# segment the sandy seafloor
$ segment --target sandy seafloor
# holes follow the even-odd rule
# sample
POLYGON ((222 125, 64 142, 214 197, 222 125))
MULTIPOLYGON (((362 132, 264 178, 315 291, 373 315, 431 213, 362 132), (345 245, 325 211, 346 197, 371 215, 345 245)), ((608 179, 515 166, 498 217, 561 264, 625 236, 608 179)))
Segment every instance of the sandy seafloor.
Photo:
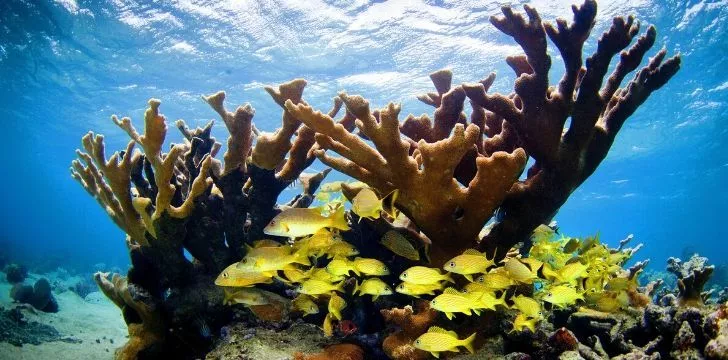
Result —
MULTIPOLYGON (((127 338, 127 329, 119 309, 99 292, 95 292, 86 297, 87 301, 72 291, 66 291, 61 293, 54 293, 60 309, 58 313, 46 313, 23 310, 23 314, 28 321, 35 321, 55 327, 63 337, 70 337, 82 341, 78 343, 73 343, 58 341, 43 343, 39 345, 24 344, 21 348, 5 342, 0 342, 0 360, 8 359, 19 360, 64 359, 82 360, 89 359, 112 359, 115 349, 125 343, 127 338)), ((9 295, 12 285, 6 282, 4 273, 0 272, 0 306, 6 309, 12 309, 15 305, 9 295)), ((32 285, 39 276, 32 273, 24 283, 32 285)))

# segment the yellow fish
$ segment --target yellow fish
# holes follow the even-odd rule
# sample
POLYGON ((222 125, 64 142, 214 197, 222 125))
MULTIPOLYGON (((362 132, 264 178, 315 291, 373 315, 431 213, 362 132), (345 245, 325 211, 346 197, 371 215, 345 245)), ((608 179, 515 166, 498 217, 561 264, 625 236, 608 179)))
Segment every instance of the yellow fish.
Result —
POLYGON ((214 283, 219 286, 234 287, 247 287, 262 283, 266 284, 274 282, 273 281, 274 272, 250 272, 239 269, 236 263, 232 264, 222 271, 216 279, 214 283))
POLYGON ((468 280, 472 282, 473 280, 472 274, 485 273, 488 267, 494 265, 493 259, 489 259, 482 253, 474 249, 468 249, 462 254, 455 257, 446 263, 442 268, 446 271, 462 275, 468 280))
POLYGON ((544 262, 541 261, 537 259, 528 257, 530 258, 521 258, 520 261, 528 266, 531 272, 535 275, 536 275, 544 263, 544 262))
POLYGON ((325 318, 323 324, 323 330, 326 337, 330 337, 333 336, 333 328, 332 317, 333 317, 331 313, 328 313, 325 318))
POLYGON ((310 295, 316 297, 319 295, 328 293, 333 291, 344 292, 343 288, 344 282, 340 282, 336 284, 333 284, 322 280, 310 279, 302 283, 296 288, 299 293, 310 295))
POLYGON ((526 284, 530 284, 534 282, 532 281, 537 278, 535 274, 531 272, 529 268, 518 259, 514 258, 510 258, 506 260, 504 267, 506 270, 509 277, 515 281, 526 284))
POLYGON ((541 269, 541 272, 540 277, 547 280, 552 282, 560 280, 559 279, 559 274, 557 271, 553 270, 553 267, 548 263, 544 263, 541 269))
POLYGON ((580 240, 577 238, 571 238, 564 244, 562 252, 570 254, 572 253, 579 249, 579 248, 581 244, 580 240))
POLYGON ((594 308, 600 311, 605 312, 615 312, 621 310, 624 306, 622 302, 616 293, 612 293, 604 292, 605 293, 600 293, 593 305, 594 308))
POLYGON ((329 313, 333 316, 333 318, 338 320, 342 320, 341 310, 343 310, 347 305, 345 300, 334 292, 332 292, 331 296, 328 303, 328 309, 329 313))
POLYGON ((293 238, 306 236, 314 234, 324 228, 335 228, 341 230, 348 230, 350 229, 345 217, 345 211, 344 207, 340 207, 328 217, 321 215, 320 209, 314 208, 290 208, 283 211, 272 219, 268 225, 264 228, 264 233, 269 235, 293 238))
POLYGON ((397 255, 413 261, 419 261, 420 257, 419 253, 409 241, 403 235, 398 232, 394 230, 388 230, 383 236, 380 243, 385 247, 397 255))
POLYGON ((479 298, 483 295, 479 293, 467 294, 459 292, 453 288, 448 288, 430 302, 431 307, 436 310, 445 313, 448 319, 452 319, 454 317, 454 313, 463 313, 467 315, 480 314, 480 309, 485 307, 479 302, 479 298))
POLYGON ((356 271, 366 275, 377 276, 389 275, 389 270, 386 265, 382 262, 376 259, 366 258, 354 258, 353 265, 356 271))
POLYGON ((465 347, 471 354, 474 353, 473 344, 476 334, 474 333, 465 339, 459 341, 457 334, 453 331, 449 331, 436 326, 434 326, 429 328, 427 332, 417 338, 414 342, 414 347, 421 350, 430 352, 434 357, 439 358, 439 353, 446 351, 458 352, 458 347, 465 347))
POLYGON ((479 282, 471 282, 473 283, 469 283, 464 286, 462 292, 465 293, 477 293, 475 292, 484 293, 493 291, 496 289, 492 289, 486 285, 479 282))
POLYGON ((507 273, 499 271, 492 271, 488 273, 478 277, 477 282, 484 285, 493 290, 503 290, 507 289, 515 283, 511 278, 507 276, 507 273))
POLYGON ((337 257, 330 261, 326 268, 325 268, 327 272, 335 276, 346 276, 353 271, 358 277, 360 274, 359 270, 356 267, 354 263, 345 258, 339 258, 337 257))
POLYGON ((577 300, 584 300, 583 293, 579 293, 575 288, 565 285, 560 285, 549 288, 547 293, 542 299, 558 307, 563 308, 576 303, 577 300))
POLYGON ((357 295, 357 291, 360 296, 369 294, 373 296, 373 301, 377 300, 379 296, 388 295, 394 294, 388 285, 378 278, 370 278, 365 280, 360 284, 357 283, 354 289, 353 294, 357 295))
POLYGON ((266 295, 267 291, 262 290, 251 287, 252 288, 242 288, 234 290, 224 288, 224 295, 223 304, 226 305, 241 304, 249 306, 252 305, 266 305, 270 303, 270 296, 266 295))
POLYGON ((305 271, 297 268, 288 268, 283 270, 283 273, 286 279, 285 281, 279 277, 283 281, 287 283, 299 283, 309 278, 311 271, 309 270, 305 271))
POLYGON ((341 281, 345 279, 345 275, 334 275, 328 272, 326 268, 313 268, 311 270, 310 279, 320 280, 332 283, 341 281))
POLYGON ((293 263, 310 266, 310 262, 305 252, 301 250, 289 255, 290 248, 284 247, 276 248, 269 247, 265 248, 253 248, 251 252, 253 256, 246 255, 241 261, 236 264, 239 270, 251 272, 273 272, 291 267, 293 263))
POLYGON ((347 242, 343 241, 338 241, 340 242, 336 242, 327 248, 325 251, 327 258, 333 258, 337 256, 349 257, 358 255, 359 251, 352 245, 347 242))
POLYGON ((449 273, 442 274, 439 269, 431 268, 420 266, 413 266, 401 273, 399 279, 409 283, 421 285, 429 285, 438 283, 441 281, 454 282, 449 273))
POLYGON ((558 273, 559 280, 564 283, 573 283, 578 279, 586 277, 587 273, 587 266, 579 262, 575 262, 566 265, 559 270, 558 273))
POLYGON ((515 303, 513 307, 517 309, 526 316, 530 318, 539 319, 543 319, 543 313, 541 303, 529 297, 522 295, 518 295, 510 299, 515 303))
POLYGON ((283 246, 283 244, 277 241, 270 239, 261 239, 253 242, 253 248, 270 247, 279 247, 283 246))
POLYGON ((396 200, 398 194, 398 190, 395 190, 388 195, 381 199, 379 199, 374 191, 368 187, 360 190, 352 200, 352 211, 361 218, 376 219, 380 217, 380 213, 383 211, 387 212, 392 218, 396 218, 396 214, 394 208, 394 203, 396 200))
POLYGON ((497 305, 501 305, 507 307, 505 300, 506 292, 502 292, 501 297, 496 297, 493 292, 485 292, 480 296, 479 300, 481 304, 482 308, 486 309, 495 310, 497 305))
POLYGON ((333 182, 328 182, 323 184, 319 187, 319 191, 327 193, 336 192, 340 192, 343 181, 335 181, 333 182))
POLYGON ((295 242, 294 247, 296 249, 306 249, 312 255, 318 257, 330 246, 342 240, 340 235, 325 228, 323 228, 310 236, 295 242))
POLYGON ((435 291, 441 290, 443 286, 439 283, 430 284, 424 285, 408 283, 409 282, 402 282, 397 286, 395 291, 399 293, 415 297, 419 297, 421 295, 435 295, 435 291))
POLYGON ((319 308, 313 300, 311 296, 304 294, 300 294, 292 300, 293 309, 302 313, 303 313, 303 316, 315 314, 319 313, 319 308))
POLYGON ((528 328, 531 332, 535 334, 536 330, 535 331, 536 323, 538 323, 539 319, 528 319, 526 315, 520 312, 516 317, 513 322, 513 329, 509 332, 518 332, 523 331, 524 328, 528 328))

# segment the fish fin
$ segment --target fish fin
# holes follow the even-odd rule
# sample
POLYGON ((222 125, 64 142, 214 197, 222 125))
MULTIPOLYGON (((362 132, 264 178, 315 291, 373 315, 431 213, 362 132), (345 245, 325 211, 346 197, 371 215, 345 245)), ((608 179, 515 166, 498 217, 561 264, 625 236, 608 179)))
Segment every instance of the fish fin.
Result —
POLYGON ((472 309, 472 312, 476 314, 477 315, 481 315, 481 310, 479 309, 472 309))
POLYGON ((483 256, 484 254, 475 249, 473 249, 472 248, 464 251, 463 254, 472 255, 479 255, 483 256))
POLYGON ((439 352, 433 351, 431 351, 431 353, 434 357, 439 359, 439 352))
POLYGON ((339 206, 330 217, 330 226, 334 228, 346 231, 351 229, 350 228, 346 219, 345 212, 345 206, 339 206))
POLYGON ((397 188, 387 195, 382 199, 382 211, 388 214, 391 218, 396 219, 398 215, 398 211, 395 206, 395 203, 398 197, 399 191, 397 188))
POLYGON ((472 274, 462 274, 469 282, 473 282, 473 278, 472 274))
POLYGON ((465 347, 469 352, 469 353, 473 354, 474 352, 473 344, 477 333, 474 333, 465 339, 461 341, 461 346, 465 347))
MULTIPOLYGON (((443 328, 436 326, 431 326, 427 331, 427 332, 431 332, 438 333, 448 334, 452 335, 451 332, 443 328)), ((457 334, 454 335, 457 337, 457 334)))
POLYGON ((302 248, 297 251, 293 254, 293 262, 299 264, 306 266, 311 266, 311 263, 307 253, 307 250, 302 248))
POLYGON ((454 314, 449 312, 445 312, 446 317, 450 320, 452 320, 454 318, 454 314))
POLYGON ((245 243, 244 245, 246 252, 246 253, 254 249, 255 248, 250 245, 251 244, 245 243))
POLYGON ((459 291, 451 287, 447 287, 443 292, 444 294, 459 295, 463 295, 459 291))
POLYGON ((372 300, 373 302, 377 300, 379 297, 378 293, 377 295, 373 295, 372 300))
POLYGON ((344 286, 345 280, 344 282, 343 280, 338 283, 337 284, 334 290, 339 292, 344 293, 344 286))
POLYGON ((443 280, 454 284, 455 282, 452 277, 450 273, 446 273, 443 278, 443 280))
POLYGON ((360 290, 359 287, 359 283, 356 281, 354 281, 355 286, 354 287, 353 292, 352 290, 352 295, 356 295, 359 290, 360 290))

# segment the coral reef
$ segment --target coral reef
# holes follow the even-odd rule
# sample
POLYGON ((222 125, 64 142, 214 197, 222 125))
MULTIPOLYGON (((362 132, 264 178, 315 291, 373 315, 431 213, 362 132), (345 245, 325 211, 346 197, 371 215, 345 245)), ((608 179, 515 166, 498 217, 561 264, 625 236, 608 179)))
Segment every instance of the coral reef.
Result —
POLYGON ((426 332, 428 328, 432 325, 437 317, 437 312, 430 308, 428 301, 418 301, 416 311, 410 305, 403 308, 384 309, 380 311, 387 323, 395 325, 398 329, 383 340, 382 347, 385 353, 389 358, 397 360, 410 360, 425 359, 430 356, 427 352, 414 348, 413 341, 418 337, 426 332))
MULTIPOLYGON (((653 26, 635 40, 640 27, 633 17, 617 17, 598 41, 595 53, 583 61, 583 47, 595 23, 596 1, 588 0, 573 9, 573 21, 542 22, 537 10, 525 5, 526 16, 503 6, 503 17, 491 17, 491 23, 521 46, 525 54, 505 59, 518 76, 512 94, 487 93, 496 78, 493 73, 480 82, 452 86, 452 72, 443 69, 430 75, 436 91, 418 98, 435 108, 433 120, 426 115, 399 120, 400 106, 391 103, 379 110, 370 109, 369 102, 359 95, 339 94, 327 115, 315 110, 302 98, 306 82, 300 78, 265 90, 282 109, 281 127, 271 133, 259 131, 253 124, 254 110, 248 103, 231 112, 224 106, 225 92, 202 97, 221 118, 229 134, 222 160, 215 159, 222 146, 212 135, 213 121, 193 130, 181 119, 174 123, 184 137, 182 144, 164 145, 168 128, 157 99, 149 100, 141 134, 128 118, 111 118, 130 138, 125 149, 106 158, 104 136, 88 132, 71 167, 71 175, 99 204, 115 224, 125 232, 132 266, 126 275, 98 272, 93 277, 99 289, 121 309, 130 338, 115 354, 116 359, 155 358, 281 358, 283 348, 312 354, 300 358, 378 358, 378 345, 392 359, 422 359, 430 356, 412 343, 443 318, 425 301, 409 307, 411 299, 389 288, 404 269, 429 262, 430 272, 459 287, 462 283, 440 273, 439 267, 457 255, 476 256, 486 265, 472 273, 506 277, 499 287, 465 293, 438 283, 424 294, 443 293, 457 303, 454 309, 469 316, 488 310, 484 316, 446 322, 460 330, 481 333, 475 346, 522 353, 510 357, 573 358, 694 356, 709 341, 701 327, 706 314, 700 293, 710 272, 692 271, 681 278, 680 303, 650 304, 659 281, 640 288, 636 281, 646 262, 622 268, 638 247, 611 249, 591 237, 566 252, 567 239, 537 243, 529 257, 531 236, 539 225, 549 223, 561 205, 598 168, 627 118, 680 68, 680 56, 667 59, 664 48, 637 70, 657 36, 653 26), (344 218, 343 199, 328 200, 312 211, 297 209, 309 207, 330 168, 315 174, 303 173, 317 160, 363 183, 339 184, 340 191, 353 205, 344 218), (312 326, 290 322, 290 283, 300 292, 317 298, 308 317, 323 327, 330 340, 312 326), (223 289, 214 284, 222 279, 221 286, 259 286, 281 298, 256 298, 257 287, 239 293, 244 310, 223 306, 223 289), (286 238, 266 235, 277 216, 302 213, 274 224, 288 232, 289 226, 318 228, 289 246, 286 238), (557 86, 549 86, 548 38, 557 46, 566 67, 557 86), (357 200, 374 209, 392 198, 397 210, 374 219, 357 212, 357 200), (405 258, 396 256, 379 241, 389 231, 402 248, 428 256, 405 258), (302 192, 286 203, 278 203, 280 193, 299 179, 302 192), (336 305, 330 292, 340 292, 339 309, 347 319, 331 320, 336 305), (396 329, 384 339, 378 311, 396 329), (242 324, 240 313, 256 318, 252 330, 242 324), (572 307, 580 300, 609 312, 572 307), (351 294, 350 270, 362 278, 351 294), (328 314, 317 314, 323 302, 317 296, 328 297, 328 314), (620 54, 611 76, 605 79, 611 61, 620 54), (559 259, 536 257, 540 245, 544 255, 559 255, 559 259), (341 232, 321 229, 336 221, 341 232), (356 344, 329 346, 343 338, 356 344), (519 296, 538 298, 518 305, 519 296), (505 307, 520 309, 518 314, 500 311, 505 307), (327 267, 331 257, 343 268, 327 267), (472 109, 469 118, 464 111, 466 99, 472 109), (625 78, 636 69, 634 77, 620 88, 625 78), (535 160, 519 181, 529 159, 535 160), (347 113, 334 121, 342 106, 347 113)), ((430 330, 451 342, 444 351, 472 348, 473 335, 467 342, 438 326, 430 330)), ((493 287, 496 281, 483 280, 479 285, 493 287)))
POLYGON ((681 304, 691 306, 703 304, 705 295, 702 290, 716 267, 707 264, 707 258, 694 254, 688 261, 684 262, 681 259, 672 257, 668 259, 668 263, 667 270, 678 278, 677 283, 679 290, 679 294, 678 298, 681 304))
POLYGON ((377 189, 382 195, 399 188, 397 205, 432 242, 433 263, 437 265, 477 243, 479 233, 496 209, 503 215, 480 241, 480 248, 503 257, 513 244, 526 240, 539 224, 548 223, 570 194, 593 173, 606 155, 623 123, 651 93, 666 83, 679 70, 679 55, 665 60, 666 51, 662 50, 623 87, 619 87, 626 76, 637 68, 657 36, 653 26, 627 49, 639 30, 639 23, 632 18, 617 17, 599 40, 597 51, 582 64, 582 48, 593 26, 596 13, 596 1, 588 0, 581 6, 575 6, 573 22, 542 23, 536 9, 526 6, 527 18, 504 6, 503 17, 491 17, 492 25, 514 38, 526 54, 506 59, 518 77, 512 95, 485 94, 494 80, 494 73, 478 83, 451 86, 452 73, 445 70, 433 73, 431 77, 438 91, 419 98, 436 108, 434 118, 409 116, 401 125, 398 119, 400 107, 394 104, 373 112, 364 98, 343 93, 338 96, 357 119, 358 135, 335 124, 331 118, 305 104, 285 103, 288 110, 316 132, 316 141, 322 149, 314 152, 322 162, 377 189), (547 53, 547 35, 556 45, 564 60, 565 72, 557 87, 549 86, 548 75, 552 60, 547 53), (535 160, 524 181, 517 181, 528 156, 535 160), (611 59, 621 53, 619 63, 602 87, 611 59), (473 109, 469 124, 462 110, 467 96, 473 109), (342 157, 330 157, 324 150, 332 150, 342 157), (362 138, 371 139, 373 148, 362 138), (563 128, 570 118, 570 127, 563 128))
MULTIPOLYGON (((231 263, 240 259, 245 249, 243 245, 263 237, 262 229, 281 209, 276 203, 279 194, 300 175, 305 191, 285 206, 292 207, 307 207, 313 199, 313 194, 328 170, 316 175, 301 173, 316 159, 310 152, 317 147, 311 140, 314 136, 284 109, 282 129, 273 134, 260 133, 254 147, 253 108, 249 105, 238 107, 234 113, 224 108, 225 92, 219 92, 203 99, 219 114, 230 133, 223 163, 214 158, 221 146, 211 135, 213 121, 202 128, 190 129, 182 119, 174 123, 184 136, 185 143, 173 145, 167 154, 162 152, 167 130, 165 118, 159 112, 160 101, 152 98, 144 115, 145 133, 139 134, 129 118, 111 119, 132 138, 124 151, 115 153, 107 160, 103 136, 90 133, 82 138, 83 151, 77 150, 78 159, 72 162, 71 174, 105 210, 114 223, 126 232, 132 266, 125 280, 115 275, 113 281, 104 280, 107 276, 97 274, 95 278, 107 295, 122 308, 130 328, 146 339, 117 353, 117 357, 135 357, 134 353, 149 348, 188 352, 189 343, 203 354, 210 345, 208 339, 201 339, 193 319, 202 316, 215 328, 229 320, 230 311, 221 306, 222 290, 212 285, 214 276, 231 263), (129 317, 127 309, 140 310, 155 321, 139 321, 139 314, 129 317), (177 328, 177 332, 170 338, 160 328, 177 328), (184 257, 185 249, 193 256, 192 262, 184 257), (289 139, 298 131, 293 145, 289 139), (137 144, 144 153, 133 150, 137 144)), ((306 81, 295 80, 275 88, 265 88, 281 106, 285 101, 300 102, 306 81)), ((330 115, 334 117, 342 105, 336 101, 330 115)))
POLYGON ((295 353, 293 359, 296 360, 364 360, 364 352, 360 346, 353 344, 342 343, 328 346, 321 352, 316 354, 309 354, 295 353))
POLYGON ((29 285, 15 284, 11 290, 10 295, 13 300, 20 303, 24 303, 32 305, 35 309, 47 312, 55 312, 59 311, 58 305, 53 295, 49 281, 45 278, 41 278, 32 286, 29 285))
POLYGON ((5 272, 7 281, 12 284, 21 283, 27 278, 28 274, 28 270, 22 265, 12 263, 5 266, 3 272, 5 272))

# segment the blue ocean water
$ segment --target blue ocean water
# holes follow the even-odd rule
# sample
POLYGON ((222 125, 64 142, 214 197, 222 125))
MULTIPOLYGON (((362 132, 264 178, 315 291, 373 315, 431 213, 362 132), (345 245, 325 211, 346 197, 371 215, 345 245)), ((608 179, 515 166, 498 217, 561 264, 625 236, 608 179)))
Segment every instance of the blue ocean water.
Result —
MULTIPOLYGON (((303 97, 317 109, 328 109, 335 94, 341 90, 365 96, 377 107, 392 101, 402 103, 404 114, 431 112, 431 108, 417 101, 415 95, 433 90, 427 74, 442 68, 452 68, 456 83, 477 81, 494 70, 499 76, 491 91, 511 92, 514 76, 503 59, 522 50, 488 22, 488 17, 499 13, 500 1, 233 1, 201 0, 149 1, 5 0, 0 2, 0 85, 1 163, 0 242, 11 257, 40 266, 86 268, 98 263, 121 266, 128 264, 123 234, 99 207, 69 175, 68 168, 83 135, 90 130, 106 135, 107 155, 124 147, 129 138, 109 120, 112 114, 131 117, 139 129, 147 99, 158 97, 169 122, 182 117, 193 127, 218 117, 199 96, 226 89, 228 108, 248 101, 256 108, 255 124, 262 130, 273 131, 280 123, 280 109, 261 88, 303 76, 309 82, 303 97)), ((613 244, 630 233, 646 245, 638 257, 653 259, 653 268, 662 269, 667 257, 700 252, 719 265, 728 261, 728 252, 724 251, 728 174, 728 36, 728 7, 725 1, 600 0, 597 23, 585 48, 591 54, 599 34, 609 27, 612 16, 634 14, 644 25, 655 24, 659 35, 651 56, 663 45, 670 54, 680 51, 684 60, 681 71, 655 94, 626 122, 609 155, 594 175, 575 192, 556 217, 564 233, 580 236, 599 232, 603 240, 613 244)), ((570 1, 532 1, 544 20, 570 16, 570 1)), ((561 62, 553 45, 552 84, 560 78, 561 62)), ((213 132, 219 140, 228 137, 223 125, 218 122, 213 132)), ((172 126, 168 138, 174 143, 182 140, 172 126)), ((281 202, 296 193, 292 189, 282 195, 281 202)))

